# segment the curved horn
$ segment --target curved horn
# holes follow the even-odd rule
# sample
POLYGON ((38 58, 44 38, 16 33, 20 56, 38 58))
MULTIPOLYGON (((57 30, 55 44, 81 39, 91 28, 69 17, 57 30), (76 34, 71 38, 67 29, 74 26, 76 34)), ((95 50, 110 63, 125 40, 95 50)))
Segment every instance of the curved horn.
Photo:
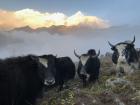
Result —
POLYGON ((111 44, 108 40, 108 44, 113 48, 114 46, 115 45, 111 44))
POLYGON ((93 58, 98 57, 100 54, 100 50, 97 52, 99 53, 91 57, 93 58))
POLYGON ((132 40, 131 44, 134 44, 135 40, 135 36, 134 35, 133 42, 132 40))
POLYGON ((80 57, 76 52, 74 48, 74 54, 77 58, 81 58, 80 57))
POLYGON ((97 56, 99 56, 100 55, 100 51, 99 49, 97 56))

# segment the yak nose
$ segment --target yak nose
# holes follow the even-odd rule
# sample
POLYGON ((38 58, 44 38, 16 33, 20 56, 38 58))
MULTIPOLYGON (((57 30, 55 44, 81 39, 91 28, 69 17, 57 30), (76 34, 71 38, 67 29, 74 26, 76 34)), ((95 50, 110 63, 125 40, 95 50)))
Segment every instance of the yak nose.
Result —
POLYGON ((80 72, 81 75, 86 75, 87 74, 85 68, 83 66, 80 72))
POLYGON ((126 62, 126 58, 123 56, 122 56, 118 58, 118 63, 123 64, 127 63, 126 62))
POLYGON ((50 80, 46 80, 45 79, 44 84, 48 86, 51 85, 55 84, 55 80, 53 79, 48 79, 50 80))
POLYGON ((82 71, 80 73, 81 75, 85 75, 87 73, 82 71))
POLYGON ((127 62, 123 61, 120 61, 121 64, 125 64, 127 62))
POLYGON ((121 64, 125 64, 126 63, 126 59, 119 59, 119 63, 121 64))

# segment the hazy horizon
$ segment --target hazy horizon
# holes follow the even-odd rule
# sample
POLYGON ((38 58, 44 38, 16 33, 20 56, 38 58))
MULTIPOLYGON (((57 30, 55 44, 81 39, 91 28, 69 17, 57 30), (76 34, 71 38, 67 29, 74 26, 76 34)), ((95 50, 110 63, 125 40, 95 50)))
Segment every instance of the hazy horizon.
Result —
POLYGON ((133 40, 134 34, 136 37, 135 48, 140 48, 140 41, 139 43, 140 37, 139 35, 140 31, 140 22, 139 20, 140 16, 139 12, 140 6, 138 5, 140 1, 136 0, 107 0, 109 1, 103 0, 86 0, 88 1, 76 0, 67 1, 63 0, 55 1, 54 0, 50 1, 49 0, 43 1, 38 0, 34 1, 20 0, 19 1, 15 0, 9 1, 10 0, 1 1, 0 8, 0 58, 4 58, 14 56, 18 56, 30 54, 35 54, 39 55, 44 54, 52 54, 60 56, 70 56, 73 60, 77 60, 73 53, 74 49, 76 49, 77 53, 81 54, 85 53, 90 49, 95 49, 96 51, 101 50, 101 54, 105 54, 107 52, 112 52, 109 45, 108 46, 108 41, 114 44, 122 41, 129 40, 133 40))

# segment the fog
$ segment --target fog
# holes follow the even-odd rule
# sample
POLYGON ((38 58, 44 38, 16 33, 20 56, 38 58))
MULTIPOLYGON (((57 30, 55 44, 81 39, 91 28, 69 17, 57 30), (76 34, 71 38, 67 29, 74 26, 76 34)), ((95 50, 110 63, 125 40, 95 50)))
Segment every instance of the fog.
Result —
POLYGON ((47 31, 38 32, 33 32, 31 33, 23 31, 4 32, 0 32, 0 58, 5 58, 15 56, 20 56, 30 54, 42 55, 43 54, 53 54, 58 56, 70 56, 73 60, 77 60, 73 53, 74 49, 76 49, 76 52, 79 54, 85 53, 90 49, 95 49, 97 52, 100 48, 101 54, 105 54, 107 52, 111 52, 110 47, 107 42, 109 41, 114 44, 115 44, 118 42, 128 40, 133 40, 133 36, 135 35, 136 36, 136 40, 135 45, 136 43, 136 48, 140 48, 140 41, 139 43, 140 37, 139 35, 140 31, 140 27, 138 26, 130 26, 132 27, 126 26, 119 26, 117 27, 111 27, 111 28, 93 31, 88 33, 88 31, 84 33, 80 30, 79 31, 75 33, 73 32, 66 35, 60 35, 59 33, 53 34, 48 33, 47 31))

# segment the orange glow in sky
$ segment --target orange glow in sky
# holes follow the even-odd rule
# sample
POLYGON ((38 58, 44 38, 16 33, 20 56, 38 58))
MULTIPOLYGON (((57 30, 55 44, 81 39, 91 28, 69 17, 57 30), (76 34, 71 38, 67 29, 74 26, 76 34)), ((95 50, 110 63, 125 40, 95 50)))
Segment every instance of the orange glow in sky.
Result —
POLYGON ((66 16, 65 14, 57 12, 55 13, 47 13, 49 12, 42 13, 42 12, 31 9, 24 9, 22 10, 16 11, 12 11, 0 10, 0 29, 6 30, 10 30, 16 28, 27 26, 29 26, 34 29, 42 27, 50 27, 54 25, 57 26, 63 25, 68 26, 84 25, 89 26, 95 28, 108 28, 110 26, 107 21, 95 16, 86 16, 81 12, 79 11, 71 16, 66 16))

